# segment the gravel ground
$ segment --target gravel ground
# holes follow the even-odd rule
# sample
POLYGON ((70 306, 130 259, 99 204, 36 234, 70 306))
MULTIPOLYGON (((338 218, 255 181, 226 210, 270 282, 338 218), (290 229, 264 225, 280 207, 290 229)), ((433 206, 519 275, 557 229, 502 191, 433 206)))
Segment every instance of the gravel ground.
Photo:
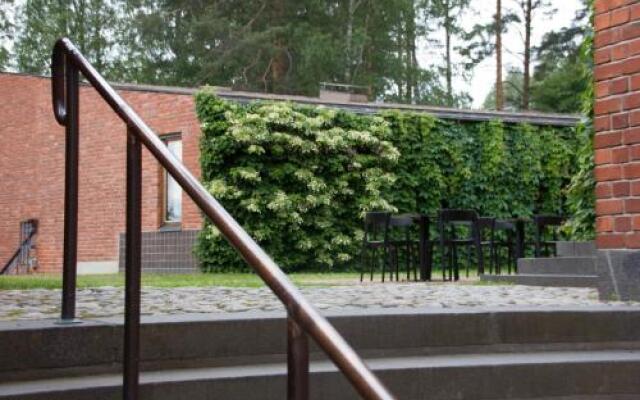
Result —
MULTIPOLYGON (((477 285, 466 283, 374 283, 325 287, 308 287, 301 290, 320 310, 394 308, 424 308, 543 306, 587 306, 607 304, 613 307, 628 304, 620 302, 600 302, 595 288, 561 288, 508 285, 477 285)), ((245 288, 203 287, 197 288, 143 288, 142 314, 149 315, 200 313, 232 313, 259 310, 267 311, 282 310, 282 306, 267 288, 245 288)), ((31 290, 12 290, 0 291, 0 320, 58 318, 60 302, 60 290, 35 289, 31 290)), ((123 313, 123 288, 102 287, 79 290, 77 294, 77 315, 81 318, 116 316, 123 313)))

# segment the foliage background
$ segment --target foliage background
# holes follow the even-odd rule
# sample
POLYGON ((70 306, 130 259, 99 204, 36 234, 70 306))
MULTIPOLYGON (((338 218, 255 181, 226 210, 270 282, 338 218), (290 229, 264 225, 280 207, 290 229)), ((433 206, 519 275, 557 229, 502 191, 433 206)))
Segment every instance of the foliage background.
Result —
MULTIPOLYGON (((577 173, 573 176, 567 191, 567 206, 570 218, 565 227, 567 233, 576 240, 595 240, 595 190, 596 184, 593 171, 595 166, 593 143, 594 131, 593 127, 594 105, 593 52, 593 29, 589 29, 580 48, 581 67, 578 75, 587 84, 581 95, 583 120, 576 130, 580 144, 577 160, 577 173)), ((593 0, 588 0, 588 7, 591 23, 594 17, 593 6, 593 0)))
MULTIPOLYGON (((567 214, 566 189, 576 171, 577 152, 581 144, 574 128, 544 127, 499 122, 461 122, 437 119, 424 113, 389 111, 376 115, 358 115, 342 111, 283 103, 254 103, 242 105, 223 102, 208 89, 196 95, 197 112, 202 124, 201 160, 202 178, 209 190, 282 267, 289 271, 343 269, 355 266, 362 234, 362 213, 372 210, 433 213, 442 207, 474 208, 481 214, 499 217, 529 217, 536 213, 567 214)), ((207 223, 200 236, 197 252, 205 270, 243 270, 245 264, 214 227, 207 223)))
MULTIPOLYGON (((391 190, 394 177, 390 172, 400 153, 386 139, 391 132, 383 118, 358 116, 335 110, 297 106, 286 103, 255 103, 245 106, 224 102, 205 90, 196 95, 197 113, 202 123, 201 164, 203 182, 209 190, 282 267, 288 271, 307 269, 319 270, 350 263, 361 241, 360 216, 370 210, 395 210, 382 196, 391 190)), ((212 224, 207 222, 200 235, 196 251, 206 271, 245 270, 245 264, 212 224)))

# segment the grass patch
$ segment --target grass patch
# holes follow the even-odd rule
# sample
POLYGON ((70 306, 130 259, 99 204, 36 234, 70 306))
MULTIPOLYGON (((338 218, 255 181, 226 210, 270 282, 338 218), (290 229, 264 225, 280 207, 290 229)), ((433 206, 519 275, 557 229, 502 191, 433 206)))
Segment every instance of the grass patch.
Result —
MULTIPOLYGON (((146 287, 211 287, 215 286, 224 287, 260 287, 265 286, 257 275, 248 273, 211 273, 209 274, 142 274, 142 285, 146 287)), ((39 274, 37 275, 15 276, 0 276, 0 290, 51 289, 60 289, 62 280, 61 275, 51 275, 39 274)), ((288 275, 296 285, 303 286, 323 286, 342 285, 356 282, 359 278, 358 273, 296 273, 288 275)), ((124 274, 113 274, 111 275, 83 275, 78 277, 77 285, 78 289, 110 286, 120 287, 124 285, 124 274)))

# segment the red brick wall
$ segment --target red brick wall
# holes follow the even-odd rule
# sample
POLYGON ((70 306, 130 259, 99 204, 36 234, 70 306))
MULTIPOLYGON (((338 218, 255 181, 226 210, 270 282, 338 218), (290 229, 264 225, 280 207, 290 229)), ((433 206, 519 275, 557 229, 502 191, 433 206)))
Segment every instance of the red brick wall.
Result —
MULTIPOLYGON (((31 218, 39 219, 37 246, 40 272, 60 271, 62 256, 64 171, 64 128, 58 125, 53 117, 50 94, 50 79, 44 78, 0 73, 0 211, 0 263, 6 261, 19 242, 19 221, 31 218)), ((91 87, 82 87, 80 91, 80 145, 79 228, 78 261, 118 261, 118 233, 125 230, 125 178, 126 128, 91 87)), ((193 96, 139 91, 120 91, 124 98, 158 134, 181 132, 183 143, 183 160, 188 168, 199 176, 198 153, 199 123, 195 117, 193 96)), ((143 152, 143 231, 157 230, 160 224, 160 191, 161 169, 147 150, 143 152)), ((196 206, 183 194, 183 229, 200 228, 201 218, 196 206)))
POLYGON ((595 176, 597 181, 596 192, 597 202, 596 207, 597 219, 596 223, 598 248, 635 249, 640 248, 640 2, 636 0, 595 0, 595 7, 595 85, 596 98, 595 107, 595 176))

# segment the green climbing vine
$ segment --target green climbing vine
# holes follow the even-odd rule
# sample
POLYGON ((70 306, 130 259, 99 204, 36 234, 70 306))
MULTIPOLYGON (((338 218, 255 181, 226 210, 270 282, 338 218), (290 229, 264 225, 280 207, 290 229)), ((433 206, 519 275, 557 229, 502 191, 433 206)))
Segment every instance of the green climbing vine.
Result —
MULTIPOLYGON (((475 208, 482 215, 527 217, 540 212, 566 213, 566 189, 576 171, 577 152, 580 142, 573 127, 544 127, 499 122, 462 122, 438 119, 423 113, 388 111, 375 115, 360 115, 338 110, 285 103, 256 102, 245 105, 226 102, 216 97, 211 90, 205 89, 196 95, 197 113, 202 125, 200 161, 203 181, 208 189, 283 268, 289 271, 343 269, 355 266, 362 234, 362 215, 369 210, 434 213, 441 207, 475 208)), ((244 263, 213 226, 207 222, 200 235, 196 252, 205 271, 240 270, 246 268, 244 263)))

